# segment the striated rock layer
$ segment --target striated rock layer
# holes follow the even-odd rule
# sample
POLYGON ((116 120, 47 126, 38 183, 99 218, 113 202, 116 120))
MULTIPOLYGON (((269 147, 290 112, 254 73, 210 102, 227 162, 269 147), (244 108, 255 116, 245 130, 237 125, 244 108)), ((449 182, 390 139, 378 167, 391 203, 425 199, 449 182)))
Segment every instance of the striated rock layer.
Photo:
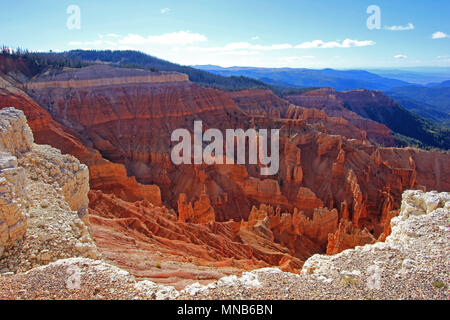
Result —
POLYGON ((76 132, 55 121, 49 113, 31 98, 21 89, 21 85, 10 77, 0 73, 0 109, 12 106, 23 111, 34 134, 37 143, 42 144, 49 144, 65 153, 73 155, 89 166, 90 176, 90 188, 99 189, 109 193, 113 193, 126 199, 133 201, 141 199, 147 199, 155 203, 161 203, 160 189, 156 186, 145 186, 140 184, 132 177, 128 177, 124 166, 120 164, 111 162, 103 158, 99 152, 92 148, 85 146, 76 132))

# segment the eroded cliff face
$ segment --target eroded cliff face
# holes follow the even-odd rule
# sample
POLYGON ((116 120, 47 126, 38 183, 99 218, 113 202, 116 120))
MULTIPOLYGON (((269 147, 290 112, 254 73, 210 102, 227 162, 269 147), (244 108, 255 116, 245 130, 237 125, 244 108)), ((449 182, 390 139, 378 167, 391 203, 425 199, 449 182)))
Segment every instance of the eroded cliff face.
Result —
POLYGON ((290 95, 286 97, 291 103, 304 108, 322 110, 330 117, 342 118, 348 121, 349 124, 365 132, 368 138, 380 144, 387 146, 395 146, 395 139, 391 134, 389 128, 383 124, 372 120, 367 111, 367 107, 382 108, 389 108, 395 105, 394 101, 386 96, 378 92, 366 90, 356 90, 348 92, 337 92, 331 88, 322 88, 298 95, 290 95), (350 104, 353 107, 349 108, 350 104))
MULTIPOLYGON (((392 138, 384 126, 351 113, 331 115, 317 108, 301 108, 277 97, 269 91, 255 91, 228 93, 200 87, 176 76, 164 75, 159 82, 157 74, 126 74, 118 69, 102 66, 63 73, 47 74, 34 80, 26 93, 20 90, 20 104, 26 113, 36 109, 52 121, 29 122, 36 136, 66 153, 74 155, 89 166, 91 190, 90 206, 95 238, 100 248, 110 259, 144 277, 154 278, 158 259, 156 246, 165 246, 171 260, 188 264, 190 256, 195 265, 211 265, 241 269, 272 265, 295 272, 310 255, 317 253, 336 253, 354 246, 385 239, 390 233, 389 222, 398 212, 402 192, 407 189, 450 190, 449 155, 412 149, 379 148, 370 143, 371 133, 386 141, 392 138), (204 129, 217 128, 223 131, 228 128, 280 128, 280 172, 274 177, 260 177, 258 165, 173 165, 170 160, 171 132, 179 127, 192 131, 194 120, 202 120, 204 129), (125 253, 131 244, 140 249, 134 253, 125 253), (227 248, 224 252, 217 248, 215 241, 227 248), (147 256, 152 265, 147 265, 140 255, 147 256), (155 241, 153 246, 144 245, 155 241)), ((11 102, 12 92, 0 95, 0 106, 11 102)))
POLYGON ((87 210, 88 205, 89 175, 87 167, 71 155, 62 155, 60 151, 49 146, 34 144, 34 139, 23 112, 13 108, 0 109, 0 186, 1 190, 0 211, 0 272, 9 272, 26 271, 34 267, 52 262, 58 259, 75 256, 98 257, 98 251, 89 233, 87 210))
POLYGON ((0 112, 0 213, 0 257, 3 256, 4 250, 17 244, 24 237, 27 227, 26 212, 29 202, 26 190, 26 174, 24 169, 19 166, 17 158, 30 151, 33 143, 31 130, 26 125, 26 120, 23 114, 19 114, 12 109, 8 109, 0 112))
POLYGON ((90 176, 90 188, 103 190, 104 192, 116 194, 131 201, 143 199, 148 199, 155 203, 161 203, 161 197, 159 187, 150 185, 145 186, 138 183, 134 177, 127 176, 125 167, 121 164, 117 163, 113 163, 103 158, 98 151, 83 144, 79 135, 74 131, 54 120, 49 112, 42 107, 20 88, 24 86, 5 74, 0 73, 0 109, 13 106, 18 109, 23 111, 34 134, 36 143, 41 144, 48 144, 60 150, 64 153, 73 155, 89 166, 90 176))

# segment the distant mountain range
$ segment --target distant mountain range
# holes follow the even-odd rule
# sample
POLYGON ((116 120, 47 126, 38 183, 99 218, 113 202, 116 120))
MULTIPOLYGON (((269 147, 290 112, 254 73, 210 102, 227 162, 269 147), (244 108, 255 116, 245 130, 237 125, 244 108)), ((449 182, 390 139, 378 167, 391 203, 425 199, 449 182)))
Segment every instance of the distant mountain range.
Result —
POLYGON ((398 102, 404 107, 413 112, 418 114, 423 117, 438 123, 445 125, 450 125, 450 81, 446 81, 436 84, 430 84, 426 86, 413 85, 393 88, 385 92, 385 93, 398 102))
POLYGON ((259 80, 274 85, 295 87, 299 88, 310 87, 331 87, 339 91, 344 91, 365 88, 363 89, 384 91, 389 90, 395 87, 407 86, 412 84, 405 81, 383 77, 373 73, 361 70, 340 70, 328 69, 316 70, 312 69, 278 68, 264 68, 242 67, 223 68, 219 66, 207 65, 202 66, 195 66, 195 68, 224 76, 242 76, 259 80))
POLYGON ((414 68, 390 69, 366 69, 366 71, 377 74, 383 77, 400 80, 414 84, 424 85, 428 85, 434 83, 440 83, 450 79, 450 67, 418 67, 414 68))
POLYGON ((450 79, 450 72, 446 74, 447 68, 432 69, 392 70, 380 70, 381 75, 361 70, 339 70, 329 69, 317 70, 309 69, 275 68, 234 67, 226 68, 212 65, 194 66, 201 70, 224 76, 243 76, 274 85, 302 88, 309 87, 330 87, 338 91, 347 91, 357 89, 379 90, 387 94, 405 108, 427 119, 442 125, 450 125, 450 79), (438 80, 447 79, 446 81, 429 83, 428 81, 438 80), (409 79, 415 83, 410 83, 400 79, 409 79), (398 79, 389 78, 382 75, 390 75, 398 79), (424 83, 423 86, 417 83, 424 83))

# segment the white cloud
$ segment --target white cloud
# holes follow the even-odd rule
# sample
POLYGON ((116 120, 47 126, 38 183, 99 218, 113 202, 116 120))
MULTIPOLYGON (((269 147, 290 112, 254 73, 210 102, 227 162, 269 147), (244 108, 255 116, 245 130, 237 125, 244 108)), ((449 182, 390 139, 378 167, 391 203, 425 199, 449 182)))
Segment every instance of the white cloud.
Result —
POLYGON ((116 43, 112 41, 105 41, 107 40, 103 41, 104 44, 115 47, 116 45, 117 47, 117 43, 116 43))
POLYGON ((287 57, 281 57, 280 59, 281 61, 290 63, 295 62, 302 61, 306 60, 315 59, 315 56, 291 56, 287 57))
POLYGON ((432 35, 432 39, 439 39, 446 38, 450 38, 450 35, 447 34, 443 32, 439 31, 437 32, 436 32, 432 35))
POLYGON ((415 28, 415 26, 411 23, 406 24, 408 25, 402 26, 386 26, 385 28, 386 30, 397 31, 403 31, 414 30, 415 28))
POLYGON ((144 45, 148 44, 161 45, 187 45, 192 44, 198 42, 203 42, 207 41, 206 36, 196 33, 192 33, 189 31, 177 31, 179 32, 168 33, 160 35, 143 37, 143 36, 135 34, 130 34, 119 40, 119 43, 123 45, 144 45))
POLYGON ((252 40, 259 40, 260 39, 259 36, 256 36, 252 37, 252 40))
POLYGON ((97 46, 101 45, 107 42, 105 42, 101 40, 95 40, 93 41, 82 42, 80 41, 71 41, 67 44, 70 46, 97 46))
POLYGON ((408 57, 408 56, 401 54, 394 56, 395 59, 407 59, 408 57))
POLYGON ((374 41, 368 40, 361 41, 349 39, 345 39, 345 40, 341 42, 333 41, 329 42, 325 42, 322 40, 316 40, 309 42, 304 42, 294 47, 296 48, 302 49, 323 48, 342 48, 361 47, 374 45, 375 43, 374 41))
POLYGON ((170 12, 172 10, 169 8, 164 8, 160 10, 161 15, 162 14, 166 14, 170 12))
POLYGON ((257 55, 261 53, 258 51, 239 50, 238 50, 236 51, 228 51, 222 52, 222 54, 227 55, 235 55, 242 56, 257 55))
POLYGON ((222 52, 240 50, 270 51, 292 49, 296 48, 297 49, 324 48, 343 48, 360 47, 373 45, 376 43, 370 40, 362 41, 347 39, 341 42, 325 42, 321 40, 315 40, 311 42, 305 42, 295 46, 287 43, 283 44, 261 45, 252 44, 247 42, 238 42, 230 43, 220 47, 190 47, 189 49, 192 51, 215 52, 222 52))
POLYGON ((191 51, 210 52, 228 52, 240 50, 261 51, 268 51, 279 50, 290 49, 294 47, 289 44, 277 44, 265 46, 263 45, 254 45, 247 42, 233 42, 235 43, 230 43, 223 46, 217 47, 191 47, 187 48, 191 51))
POLYGON ((83 42, 77 41, 71 41, 67 44, 70 46, 79 46, 83 44, 83 42))

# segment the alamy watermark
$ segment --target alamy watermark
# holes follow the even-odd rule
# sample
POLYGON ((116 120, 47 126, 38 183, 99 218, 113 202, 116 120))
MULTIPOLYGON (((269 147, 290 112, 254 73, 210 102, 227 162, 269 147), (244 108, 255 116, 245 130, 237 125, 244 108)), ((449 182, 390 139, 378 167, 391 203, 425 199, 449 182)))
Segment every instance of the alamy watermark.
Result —
POLYGON ((81 10, 79 6, 77 5, 69 5, 66 10, 67 14, 69 14, 69 17, 67 18, 66 25, 69 30, 73 30, 77 29, 77 30, 81 28, 81 10))
POLYGON ((72 290, 79 290, 81 286, 81 269, 74 265, 72 265, 67 268, 66 273, 69 275, 66 280, 66 285, 67 289, 72 290))
POLYGON ((381 29, 381 10, 379 6, 375 5, 371 5, 366 9, 367 14, 371 14, 370 15, 367 20, 366 24, 368 29, 371 30, 377 29, 381 29))
POLYGON ((216 164, 246 164, 247 155, 246 152, 247 139, 249 148, 248 163, 253 165, 262 164, 260 174, 266 176, 276 175, 279 170, 279 129, 270 129, 270 156, 268 153, 268 129, 249 129, 245 131, 242 129, 226 129, 225 135, 226 139, 226 143, 224 146, 224 138, 221 130, 215 129, 208 129, 203 134, 203 126, 202 121, 194 121, 194 135, 193 140, 190 132, 186 129, 176 129, 171 136, 171 142, 180 142, 172 148, 171 159, 175 165, 188 164, 194 164, 198 165, 203 164, 211 165, 216 164), (204 149, 203 142, 210 142, 204 149))
POLYGON ((368 267, 367 272, 367 273, 371 275, 367 278, 367 287, 372 290, 380 290, 381 288, 381 280, 382 270, 379 266, 375 265, 372 265, 368 267))

